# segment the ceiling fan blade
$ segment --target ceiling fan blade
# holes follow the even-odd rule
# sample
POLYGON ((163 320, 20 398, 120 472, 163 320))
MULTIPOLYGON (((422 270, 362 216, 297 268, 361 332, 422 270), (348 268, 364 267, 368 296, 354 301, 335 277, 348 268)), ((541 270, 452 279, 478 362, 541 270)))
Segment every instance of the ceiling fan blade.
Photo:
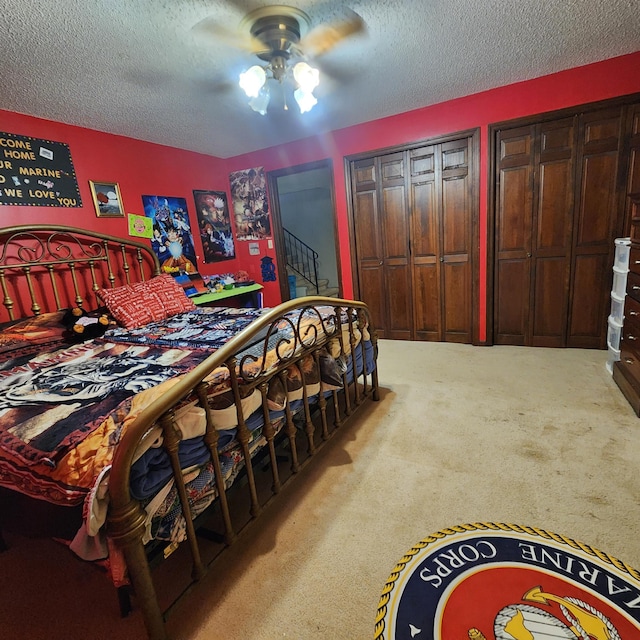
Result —
POLYGON ((366 26, 364 20, 356 13, 350 10, 347 18, 338 22, 332 23, 322 24, 310 30, 300 41, 296 46, 305 54, 311 57, 317 57, 326 53, 335 47, 343 40, 355 34, 366 32, 366 26))
POLYGON ((230 29, 220 25, 213 17, 208 17, 195 24, 192 28, 193 32, 205 38, 210 42, 222 44, 252 53, 258 54, 266 51, 265 44, 250 34, 239 29, 230 29))

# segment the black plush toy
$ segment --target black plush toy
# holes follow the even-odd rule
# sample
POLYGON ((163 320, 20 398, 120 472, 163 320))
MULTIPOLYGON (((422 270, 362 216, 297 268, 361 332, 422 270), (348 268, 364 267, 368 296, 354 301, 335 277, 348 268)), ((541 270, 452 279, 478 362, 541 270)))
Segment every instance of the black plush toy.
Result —
POLYGON ((64 316, 62 321, 67 330, 66 335, 67 340, 74 342, 83 341, 102 336, 108 328, 110 323, 108 314, 97 311, 87 312, 79 306, 68 310, 64 316))

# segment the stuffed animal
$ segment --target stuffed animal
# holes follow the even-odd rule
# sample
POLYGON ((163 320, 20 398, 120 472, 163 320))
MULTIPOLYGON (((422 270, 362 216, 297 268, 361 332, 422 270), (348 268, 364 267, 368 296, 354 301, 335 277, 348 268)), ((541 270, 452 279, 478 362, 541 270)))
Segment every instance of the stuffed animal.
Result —
POLYGON ((98 311, 88 313, 80 307, 75 307, 68 310, 62 320, 63 324, 67 328, 66 337, 71 342, 83 341, 102 336, 108 328, 110 323, 109 316, 105 313, 98 311))

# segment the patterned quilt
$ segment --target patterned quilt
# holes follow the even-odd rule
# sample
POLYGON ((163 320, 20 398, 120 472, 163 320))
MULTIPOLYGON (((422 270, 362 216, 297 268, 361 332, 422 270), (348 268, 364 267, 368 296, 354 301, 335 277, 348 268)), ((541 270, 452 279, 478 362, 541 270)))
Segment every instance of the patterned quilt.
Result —
MULTIPOLYGON (((79 504, 92 487, 102 469, 110 464, 122 431, 140 412, 179 380, 186 373, 256 319, 264 310, 232 309, 199 309, 133 330, 112 329, 101 339, 35 357, 24 364, 0 373, 0 485, 5 485, 58 504, 79 504)), ((290 340, 292 323, 282 322, 281 332, 271 336, 267 349, 258 337, 253 347, 257 353, 269 353, 266 365, 277 359, 274 347, 277 342, 290 340)), ((303 319, 303 325, 318 324, 316 316, 303 319)), ((334 310, 327 306, 321 314, 329 318, 334 310)), ((223 374, 217 369, 211 377, 217 381, 223 374)))
POLYGON ((266 311, 262 309, 202 308, 192 311, 175 315, 165 320, 148 324, 136 329, 116 328, 108 331, 104 338, 109 341, 180 348, 205 349, 210 352, 217 350, 266 311))

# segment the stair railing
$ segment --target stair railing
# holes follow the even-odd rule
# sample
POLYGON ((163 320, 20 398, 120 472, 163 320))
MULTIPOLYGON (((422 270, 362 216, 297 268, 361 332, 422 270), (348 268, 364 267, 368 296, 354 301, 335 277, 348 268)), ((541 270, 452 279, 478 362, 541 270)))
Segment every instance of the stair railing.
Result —
POLYGON ((295 235, 283 227, 286 262, 288 268, 289 268, 313 286, 317 294, 319 294, 318 273, 318 260, 319 254, 295 235))

